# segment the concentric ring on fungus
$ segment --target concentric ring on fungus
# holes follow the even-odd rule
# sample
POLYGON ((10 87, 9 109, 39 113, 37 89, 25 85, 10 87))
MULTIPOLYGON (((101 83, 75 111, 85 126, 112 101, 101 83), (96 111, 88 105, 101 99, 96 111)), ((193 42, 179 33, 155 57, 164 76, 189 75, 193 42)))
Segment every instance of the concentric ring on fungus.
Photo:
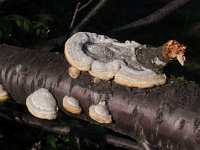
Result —
POLYGON ((89 116, 94 120, 100 123, 104 123, 109 124, 107 123, 112 123, 112 117, 109 113, 109 111, 106 105, 105 106, 105 101, 100 101, 102 102, 98 102, 100 103, 96 105, 91 105, 89 109, 89 116))
POLYGON ((9 95, 8 94, 4 89, 4 88, 0 83, 0 101, 7 101, 5 100, 9 99, 9 95))
POLYGON ((142 66, 138 61, 136 57, 135 50, 136 48, 140 48, 143 46, 138 43, 134 41, 126 41, 125 43, 121 43, 116 40, 103 35, 98 35, 94 33, 82 32, 78 32, 68 39, 65 45, 65 56, 69 63, 74 67, 82 71, 88 71, 91 75, 95 77, 103 80, 107 80, 114 79, 114 82, 118 84, 123 85, 130 87, 146 88, 164 84, 166 82, 166 78, 165 74, 157 74, 153 71, 142 66))
POLYGON ((72 97, 65 96, 63 99, 63 106, 66 111, 76 114, 80 114, 82 110, 82 108, 81 108, 78 100, 72 97))
POLYGON ((57 115, 58 108, 56 102, 55 98, 53 96, 47 89, 42 88, 37 90, 28 96, 26 100, 26 105, 28 109, 31 114, 38 118, 51 120, 56 119, 57 115))

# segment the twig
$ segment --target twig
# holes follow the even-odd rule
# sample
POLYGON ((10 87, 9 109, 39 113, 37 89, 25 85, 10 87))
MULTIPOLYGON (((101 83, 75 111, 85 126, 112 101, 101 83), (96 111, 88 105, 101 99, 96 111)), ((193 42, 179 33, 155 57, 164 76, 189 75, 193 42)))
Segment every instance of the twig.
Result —
POLYGON ((83 149, 81 147, 80 139, 77 135, 75 138, 77 146, 77 149, 79 150, 83 149))
POLYGON ((190 1, 192 0, 175 0, 167 4, 163 7, 159 9, 151 14, 145 17, 130 23, 123 26, 121 26, 110 31, 111 32, 115 32, 124 30, 136 27, 138 27, 150 24, 157 22, 173 12, 174 11, 178 9, 182 6, 184 5, 190 1))
POLYGON ((71 24, 70 25, 69 29, 71 29, 74 25, 75 20, 78 13, 79 12, 88 6, 93 0, 89 0, 88 2, 80 7, 81 3, 79 2, 78 2, 75 10, 74 13, 71 24))
POLYGON ((81 3, 79 2, 78 2, 73 16, 72 21, 69 28, 71 29, 73 27, 75 20, 76 17, 79 10, 79 7, 81 3))
POLYGON ((94 0, 89 0, 86 4, 82 5, 78 10, 78 12, 83 10, 85 8, 90 4, 92 4, 90 3, 94 0))
POLYGON ((89 22, 91 18, 104 6, 107 1, 108 0, 100 0, 98 4, 84 17, 78 25, 74 27, 75 28, 71 31, 71 35, 79 31, 80 29, 81 31, 81 29, 84 25, 88 23, 88 20, 89 22))
POLYGON ((0 117, 2 117, 10 120, 14 120, 20 123, 28 125, 51 132, 58 134, 65 135, 73 135, 81 137, 87 137, 91 139, 107 143, 113 145, 117 147, 122 147, 127 149, 138 150, 142 148, 143 147, 133 140, 110 134, 109 134, 91 130, 93 129, 79 128, 71 127, 66 125, 62 125, 56 122, 57 121, 52 121, 44 120, 36 118, 29 114, 25 112, 21 112, 14 109, 13 108, 14 106, 15 108, 17 104, 7 103, 2 106, 0 106, 0 117))

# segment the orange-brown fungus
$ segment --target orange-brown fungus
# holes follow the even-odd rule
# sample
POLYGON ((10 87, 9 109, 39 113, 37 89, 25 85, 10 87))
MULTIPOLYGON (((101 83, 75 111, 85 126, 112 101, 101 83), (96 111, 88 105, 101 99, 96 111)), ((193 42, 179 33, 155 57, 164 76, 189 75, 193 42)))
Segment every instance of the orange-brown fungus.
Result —
POLYGON ((176 59, 179 61, 181 65, 184 65, 185 58, 184 55, 186 47, 185 45, 181 44, 178 42, 174 40, 171 40, 169 41, 163 45, 163 49, 162 50, 164 58, 169 60, 176 59))

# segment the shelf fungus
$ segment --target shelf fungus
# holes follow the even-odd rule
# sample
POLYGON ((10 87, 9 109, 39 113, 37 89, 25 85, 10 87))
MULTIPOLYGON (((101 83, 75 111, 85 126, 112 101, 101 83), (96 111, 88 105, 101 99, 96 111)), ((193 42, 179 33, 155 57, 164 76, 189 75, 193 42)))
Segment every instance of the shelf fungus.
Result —
POLYGON ((96 105, 91 105, 89 109, 89 116, 94 120, 100 123, 105 123, 107 124, 112 123, 112 117, 109 113, 109 111, 105 103, 105 101, 101 101, 96 105))
POLYGON ((95 77, 93 80, 93 82, 96 84, 98 84, 102 81, 100 79, 95 77))
POLYGON ((42 88, 37 90, 28 96, 26 100, 26 105, 30 113, 36 117, 43 119, 46 119, 51 120, 56 119, 57 115, 58 108, 56 102, 55 98, 53 96, 47 89, 42 88))
POLYGON ((116 83, 122 85, 130 87, 147 88, 151 87, 165 84, 167 79, 164 73, 157 72, 154 68, 155 65, 162 66, 166 65, 166 62, 172 59, 177 59, 183 65, 185 60, 184 53, 186 47, 173 40, 168 42, 161 47, 157 48, 148 48, 150 46, 142 45, 134 41, 126 41, 125 43, 121 43, 116 40, 103 35, 98 35, 94 33, 84 32, 78 32, 68 39, 65 45, 65 56, 67 60, 72 66, 77 73, 72 73, 76 75, 72 75, 70 71, 70 76, 74 76, 78 77, 79 73, 77 70, 83 71, 87 71, 93 76, 102 80, 112 80, 116 83))
POLYGON ((81 109, 80 104, 78 100, 72 97, 65 96, 63 99, 63 106, 66 111, 76 114, 80 114, 82 111, 82 107, 81 109))
POLYGON ((69 68, 69 75, 73 78, 75 79, 79 77, 80 73, 80 70, 72 66, 72 67, 69 68))
POLYGON ((10 98, 9 97, 9 96, 7 92, 5 91, 3 86, 2 85, 1 83, 0 86, 0 101, 5 101, 10 98))

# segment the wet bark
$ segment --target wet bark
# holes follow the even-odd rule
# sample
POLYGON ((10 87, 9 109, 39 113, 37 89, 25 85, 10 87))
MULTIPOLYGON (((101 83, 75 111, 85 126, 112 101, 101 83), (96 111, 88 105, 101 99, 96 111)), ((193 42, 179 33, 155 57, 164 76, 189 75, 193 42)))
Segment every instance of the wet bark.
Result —
POLYGON ((175 149, 179 150, 190 149, 196 150, 200 149, 200 110, 199 106, 200 90, 199 86, 193 82, 181 81, 172 81, 162 86, 148 89, 144 89, 130 88, 118 85, 117 85, 111 81, 103 81, 99 84, 94 84, 92 76, 85 72, 82 73, 78 79, 72 79, 68 74, 69 65, 62 54, 52 53, 45 51, 25 49, 21 49, 5 45, 1 45, 0 48, 0 81, 11 96, 17 103, 24 104, 27 96, 37 89, 43 87, 49 89, 55 97, 61 111, 68 115, 95 123, 88 116, 89 105, 96 104, 102 99, 106 100, 109 109, 113 119, 113 123, 104 126, 118 132, 139 140, 146 141, 164 149, 175 149), (78 99, 84 111, 81 115, 74 115, 65 111, 62 105, 62 99, 65 95, 69 95, 78 99))

